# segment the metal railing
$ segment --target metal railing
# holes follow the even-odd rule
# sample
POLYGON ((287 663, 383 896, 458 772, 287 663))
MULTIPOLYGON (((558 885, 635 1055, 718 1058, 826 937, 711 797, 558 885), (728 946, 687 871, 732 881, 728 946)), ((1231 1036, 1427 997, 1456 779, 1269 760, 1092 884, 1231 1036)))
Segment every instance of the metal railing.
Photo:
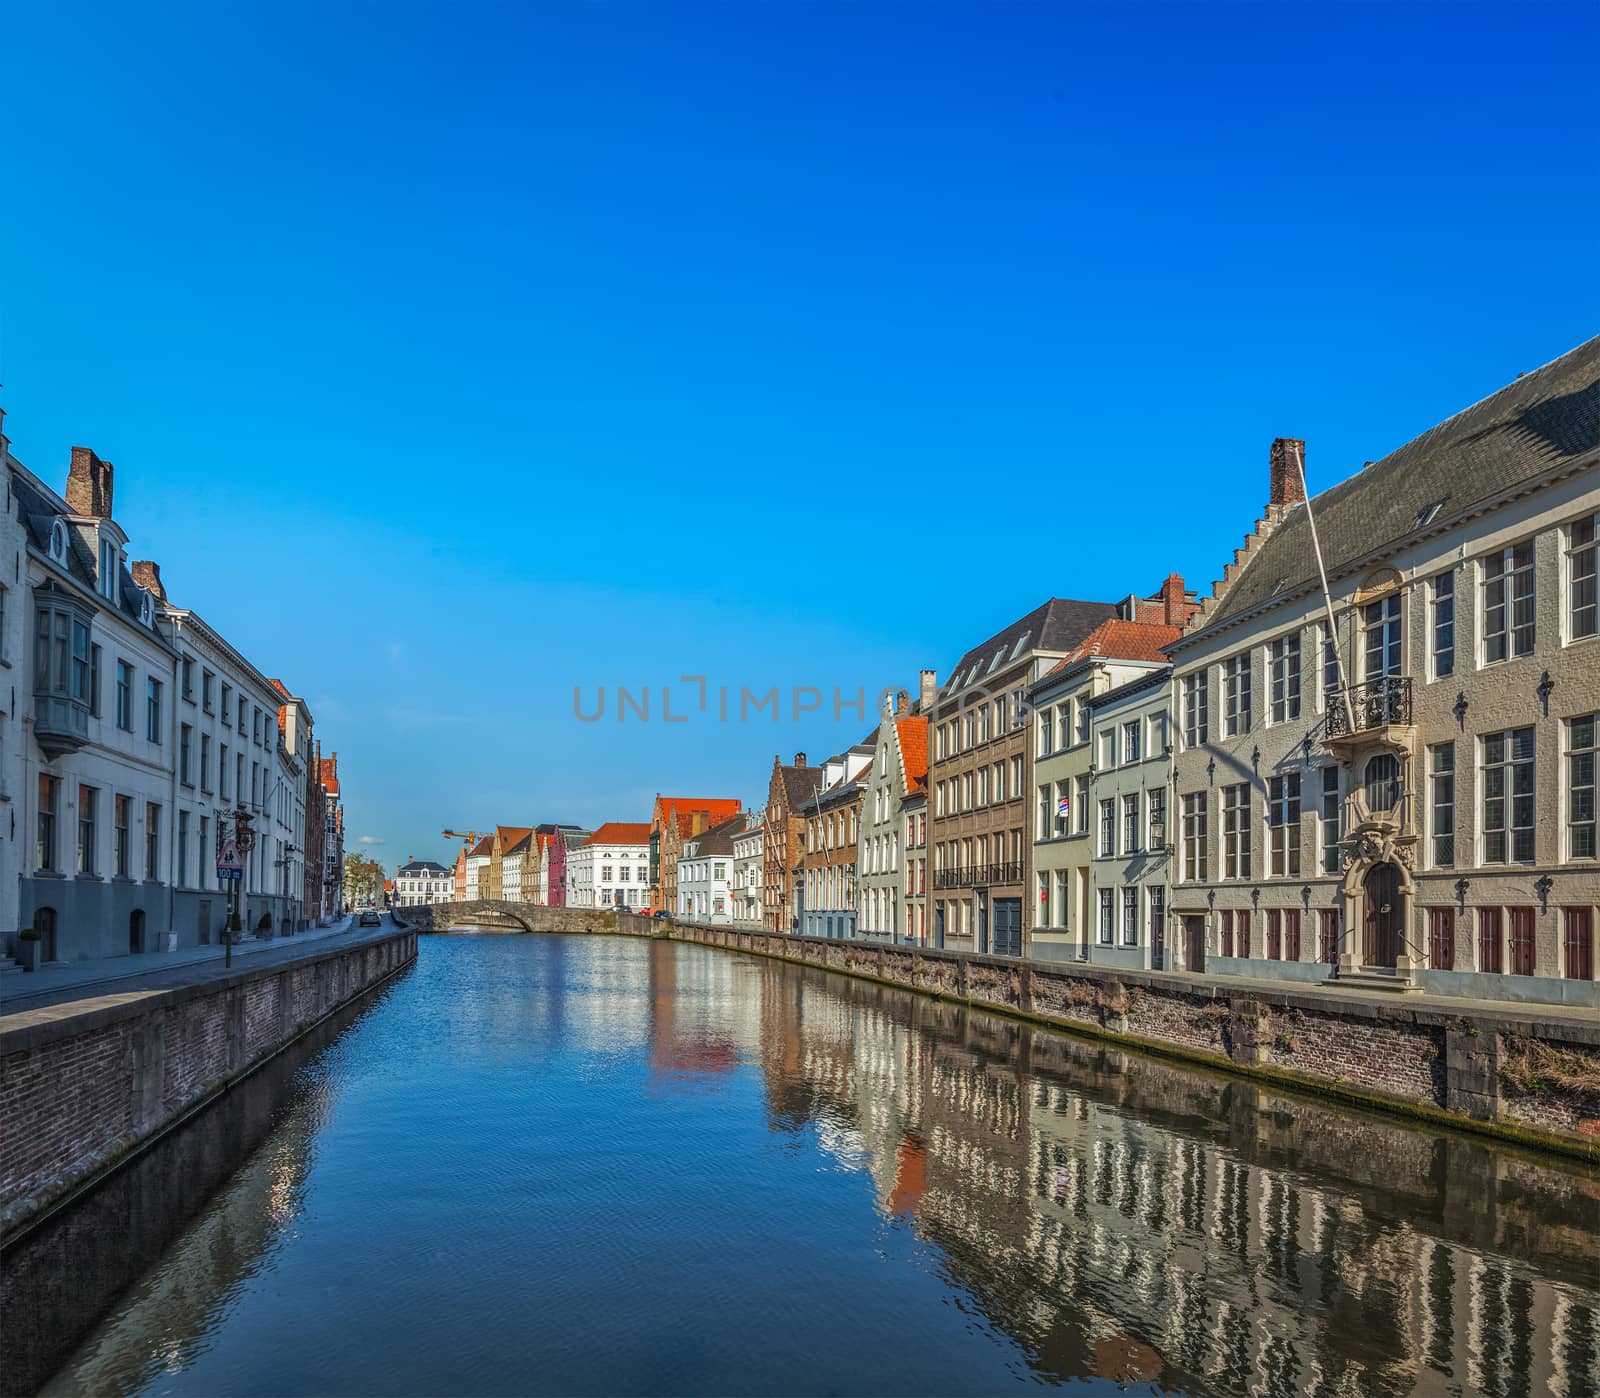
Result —
POLYGON ((1389 676, 1335 690, 1330 696, 1326 717, 1326 732, 1328 737, 1346 736, 1389 725, 1410 725, 1412 721, 1412 681, 1410 677, 1389 676))
POLYGON ((1020 862, 1003 862, 959 867, 937 871, 934 880, 934 888, 941 889, 983 886, 1021 882, 1022 877, 1022 866, 1020 862))

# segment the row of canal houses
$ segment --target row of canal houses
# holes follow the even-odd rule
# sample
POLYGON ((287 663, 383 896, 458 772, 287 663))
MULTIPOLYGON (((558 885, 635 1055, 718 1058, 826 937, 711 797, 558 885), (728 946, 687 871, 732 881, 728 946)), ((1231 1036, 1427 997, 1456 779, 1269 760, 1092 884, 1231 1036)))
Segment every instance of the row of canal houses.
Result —
POLYGON ((894 941, 983 953, 1149 968, 1600 1007, 1594 973, 1600 900, 1595 767, 1600 664, 1595 531, 1600 519, 1600 339, 1594 339, 1482 400, 1307 502, 1304 441, 1279 437, 1268 453, 1265 505, 1204 597, 1158 566, 1127 593, 1094 600, 1050 599, 965 652, 944 680, 925 669, 858 742, 818 763, 773 758, 764 808, 746 811, 736 798, 657 797, 648 823, 496 830, 457 864, 458 897, 511 889, 510 860, 522 851, 527 901, 666 910, 680 917, 824 937, 894 941))

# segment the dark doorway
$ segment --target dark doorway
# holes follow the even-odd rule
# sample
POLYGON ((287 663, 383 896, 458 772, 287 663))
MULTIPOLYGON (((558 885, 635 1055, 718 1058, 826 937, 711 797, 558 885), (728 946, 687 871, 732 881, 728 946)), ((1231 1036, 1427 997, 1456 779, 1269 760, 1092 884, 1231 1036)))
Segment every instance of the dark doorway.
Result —
POLYGON ((42 907, 36 910, 33 923, 35 930, 39 933, 40 959, 44 962, 53 962, 57 959, 57 931, 55 910, 48 907, 42 907))
POLYGON ((202 899, 199 903, 198 920, 198 940, 200 945, 208 945, 211 941, 211 929, 210 925, 211 913, 211 901, 202 899))
POLYGON ((981 954, 987 954, 989 950, 989 915, 987 894, 981 892, 976 895, 976 906, 975 949, 981 954))
POLYGON ((1364 960, 1367 966, 1394 968, 1401 950, 1405 912, 1405 901, 1400 885, 1399 871, 1392 863, 1374 865, 1364 879, 1365 923, 1364 960))
POLYGON ((993 950, 994 954, 1017 957, 1021 955, 1021 898, 995 898, 993 908, 993 950))
POLYGON ((1193 972, 1203 972, 1205 968, 1206 950, 1205 920, 1203 916, 1191 915, 1183 917, 1186 947, 1186 969, 1193 972))
POLYGON ((934 946, 942 950, 945 945, 945 904, 941 901, 936 906, 934 928, 934 946))
POLYGON ((144 950, 144 939, 146 918, 144 910, 140 909, 132 911, 129 921, 129 954, 141 954, 144 950))
POLYGON ((1154 912, 1151 919, 1151 968, 1158 971, 1164 969, 1164 934, 1165 916, 1154 912))
POLYGON ((1535 927, 1535 910, 1531 907, 1519 907, 1510 909, 1510 974, 1532 976, 1536 970, 1535 927))

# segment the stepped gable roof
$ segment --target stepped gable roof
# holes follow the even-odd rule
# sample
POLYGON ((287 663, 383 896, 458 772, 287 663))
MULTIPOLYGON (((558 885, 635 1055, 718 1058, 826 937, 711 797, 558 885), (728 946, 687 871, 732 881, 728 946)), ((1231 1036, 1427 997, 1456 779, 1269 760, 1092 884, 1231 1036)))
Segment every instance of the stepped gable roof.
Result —
MULTIPOLYGON (((1540 368, 1522 376, 1313 498, 1316 527, 1330 579, 1367 559, 1395 549, 1420 530, 1439 532, 1487 501, 1564 464, 1573 464, 1600 449, 1600 339, 1599 335, 1540 368)), ((1297 502, 1263 541, 1193 635, 1237 617, 1283 593, 1318 584, 1306 507, 1297 502)))
POLYGON ((784 766, 780 764, 779 768, 788 805, 791 811, 814 798, 821 787, 824 774, 821 767, 784 766))
POLYGON ((926 787, 928 772, 928 720, 924 717, 903 717, 894 719, 909 791, 915 792, 926 787))
POLYGON ((965 654, 954 668, 945 686, 952 691, 963 689, 1005 666, 1028 651, 1064 652, 1069 650, 1102 621, 1117 614, 1115 604, 1052 598, 965 654))
POLYGON ((1168 660, 1164 649, 1182 634, 1180 626, 1129 621, 1114 617, 1101 623, 1047 673, 1052 675, 1094 658, 1116 659, 1163 664, 1168 660))
POLYGON ((583 843, 590 845, 636 845, 645 846, 649 844, 652 827, 649 823, 627 822, 606 822, 596 829, 583 843))

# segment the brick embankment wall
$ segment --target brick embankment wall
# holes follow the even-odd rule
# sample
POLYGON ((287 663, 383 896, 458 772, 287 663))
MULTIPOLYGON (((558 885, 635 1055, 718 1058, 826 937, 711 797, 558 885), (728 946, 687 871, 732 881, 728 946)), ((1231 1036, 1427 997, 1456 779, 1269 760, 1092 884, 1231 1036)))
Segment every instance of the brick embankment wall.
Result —
POLYGON ((247 964, 228 976, 170 989, 110 995, 7 1016, 0 1028, 0 1237, 7 1237, 256 1067, 316 1023, 389 977, 416 957, 416 933, 404 929, 393 935, 252 970, 247 964))
POLYGON ((1509 1013, 1463 1001, 1460 1007, 1318 987, 1244 988, 1223 978, 1042 963, 919 948, 792 936, 734 928, 664 923, 623 915, 616 930, 760 953, 920 991, 1340 1099, 1389 1109, 1600 1159, 1600 1023, 1574 1016, 1509 1013))

